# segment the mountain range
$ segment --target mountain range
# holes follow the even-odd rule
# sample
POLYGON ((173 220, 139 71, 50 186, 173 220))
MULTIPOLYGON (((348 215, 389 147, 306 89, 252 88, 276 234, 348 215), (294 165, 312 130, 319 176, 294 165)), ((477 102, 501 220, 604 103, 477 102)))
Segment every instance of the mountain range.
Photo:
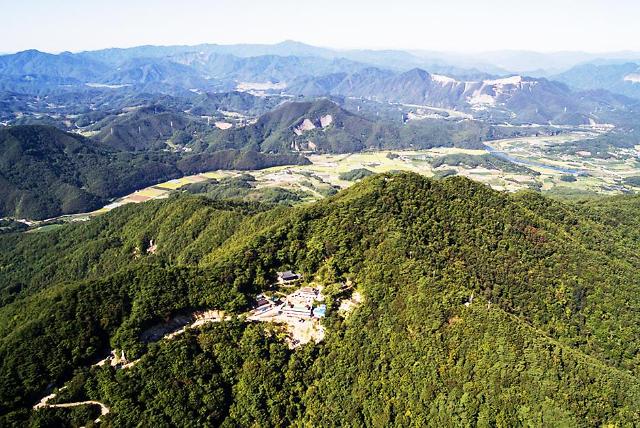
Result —
POLYGON ((201 94, 222 93, 237 89, 262 95, 271 94, 280 96, 285 93, 310 97, 337 96, 356 97, 388 102, 423 105, 463 111, 477 118, 497 123, 577 124, 601 123, 611 120, 609 112, 635 110, 635 101, 611 97, 598 91, 604 90, 637 98, 637 73, 632 64, 618 65, 585 65, 553 77, 567 85, 550 80, 503 72, 496 76, 473 69, 456 69, 450 66, 436 66, 411 53, 391 51, 334 51, 291 42, 274 45, 221 46, 215 45, 159 47, 151 46, 54 55, 31 50, 0 57, 0 90, 40 96, 94 92, 121 94, 159 93, 188 98, 194 93, 201 94), (428 71, 418 65, 431 67, 428 71))
POLYGON ((640 99, 640 64, 630 62, 621 64, 587 64, 574 67, 563 73, 553 76, 553 79, 567 84, 575 88, 582 90, 587 90, 604 89, 614 93, 625 95, 633 98, 640 99))
POLYGON ((442 75, 432 74, 420 69, 415 69, 399 74, 369 68, 352 74, 346 73, 298 79, 286 88, 289 92, 308 96, 337 95, 370 99, 380 101, 436 107, 463 111, 495 122, 524 123, 586 124, 607 121, 609 113, 632 107, 637 102, 621 97, 609 97, 605 94, 573 91, 564 84, 542 78, 533 78, 516 75, 504 78, 475 81, 466 81, 442 75))

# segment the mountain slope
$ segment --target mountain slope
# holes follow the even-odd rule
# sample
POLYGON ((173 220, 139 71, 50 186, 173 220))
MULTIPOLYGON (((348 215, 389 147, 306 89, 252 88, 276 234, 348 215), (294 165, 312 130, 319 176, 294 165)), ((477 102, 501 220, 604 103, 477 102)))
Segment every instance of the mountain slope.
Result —
POLYGON ((276 155, 260 153, 245 146, 234 149, 182 156, 177 154, 149 150, 154 142, 164 147, 164 139, 154 139, 156 132, 163 132, 163 127, 171 129, 170 122, 156 121, 152 115, 147 121, 142 135, 142 123, 133 129, 130 121, 113 125, 114 133, 103 131, 103 142, 88 139, 75 134, 65 133, 53 127, 41 126, 19 126, 0 128, 0 216, 34 219, 43 219, 66 214, 91 211, 107 204, 109 200, 157 183, 187 175, 220 169, 258 169, 275 166, 306 163, 307 159, 296 154, 286 154, 276 155), (136 153, 123 149, 145 149, 145 153, 136 153), (143 135, 149 140, 135 140, 143 135), (131 146, 132 142, 142 146, 131 146))
POLYGON ((253 147, 264 152, 312 152, 345 153, 390 148, 428 148, 440 146, 457 146, 471 148, 481 147, 481 141, 488 139, 494 130, 478 122, 466 121, 447 123, 440 121, 416 121, 400 124, 374 118, 367 118, 346 110, 331 100, 325 99, 318 99, 313 101, 288 102, 259 117, 256 123, 244 127, 212 132, 206 139, 211 150, 245 147, 253 147))
POLYGON ((633 63, 627 63, 625 64, 607 64, 603 65, 591 64, 586 64, 577 66, 563 73, 552 77, 556 80, 563 82, 572 87, 583 90, 605 89, 614 93, 620 94, 638 99, 640 98, 640 65, 633 63))
POLYGON ((142 90, 158 92, 165 88, 173 88, 173 87, 185 89, 197 88, 203 90, 211 89, 214 85, 195 70, 189 66, 162 59, 136 58, 121 65, 114 71, 102 77, 101 82, 110 85, 138 85, 142 90))
POLYGON ((180 172, 166 156, 155 155, 145 158, 111 150, 105 146, 97 145, 78 135, 64 133, 52 127, 34 126, 20 126, 0 129, 0 216, 38 218, 52 217, 64 213, 74 213, 98 208, 110 198, 128 193, 141 187, 180 176, 180 172))
POLYGON ((629 110, 635 103, 628 102, 613 107, 606 98, 596 93, 574 93, 564 84, 548 80, 519 76, 496 79, 487 79, 479 81, 465 81, 442 75, 432 74, 420 69, 415 69, 399 74, 370 69, 366 69, 355 73, 301 78, 291 83, 286 90, 291 93, 310 96, 329 95, 348 96, 387 102, 421 105, 465 111, 471 113, 478 118, 488 120, 492 122, 553 124, 588 124, 593 120, 599 120, 599 116, 618 109, 629 110))
POLYGON ((259 117, 256 123, 242 128, 234 128, 218 132, 211 136, 210 143, 214 147, 235 148, 239 146, 250 145, 257 147, 264 151, 313 151, 317 150, 338 152, 342 153, 362 150, 366 145, 367 139, 373 138, 376 132, 386 132, 376 129, 375 123, 347 111, 343 109, 333 102, 325 99, 316 101, 304 102, 289 102, 259 117))
POLYGON ((193 137, 193 133, 204 129, 204 124, 197 121, 194 117, 181 113, 177 113, 158 105, 152 105, 109 116, 90 128, 99 132, 91 138, 116 149, 133 151, 140 150, 160 150, 168 148, 168 143, 173 144, 174 139, 178 144, 182 144, 179 137, 184 136, 189 143, 193 137))
POLYGON ((16 248, 14 236, 0 238, 1 263, 13 262, 10 284, 22 284, 18 299, 0 309, 1 402, 3 413, 14 411, 5 421, 44 417, 49 409, 31 413, 25 408, 53 381, 68 379, 74 368, 87 366, 109 348, 123 349, 130 358, 142 358, 133 368, 96 367, 77 371, 66 397, 70 400, 94 399, 111 406, 104 423, 123 425, 135 422, 175 425, 187 418, 196 425, 339 425, 347 421, 360 425, 476 425, 632 425, 640 421, 639 339, 638 240, 620 238, 637 219, 637 197, 619 198, 614 205, 625 210, 611 212, 612 204, 568 205, 533 194, 508 195, 458 177, 437 182, 412 174, 372 176, 332 198, 310 205, 270 211, 255 205, 228 205, 185 196, 116 210, 93 222, 28 237, 16 248), (282 342, 280 329, 232 319, 156 343, 142 343, 139 332, 176 314, 199 309, 222 309, 240 315, 282 268, 291 268, 327 287, 326 341, 291 350, 282 342), (338 314, 339 301, 350 294, 339 285, 347 281, 362 294, 362 303, 346 318, 338 314), (72 282, 62 283, 55 279, 70 266, 77 266, 72 282), (153 238, 158 245, 155 254, 140 254, 153 238))

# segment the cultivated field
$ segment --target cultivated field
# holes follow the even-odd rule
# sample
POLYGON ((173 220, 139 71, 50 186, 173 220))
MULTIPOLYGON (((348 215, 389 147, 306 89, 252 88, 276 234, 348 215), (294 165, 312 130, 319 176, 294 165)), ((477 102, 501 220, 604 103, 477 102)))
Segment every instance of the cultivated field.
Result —
MULTIPOLYGON (((341 178, 341 174, 357 169, 366 169, 375 173, 395 171, 412 171, 426 176, 459 175, 484 183, 497 190, 512 192, 527 189, 539 189, 544 193, 566 197, 587 197, 599 194, 615 194, 640 191, 640 186, 628 183, 625 179, 640 174, 640 145, 634 149, 617 149, 607 158, 596 158, 580 151, 555 154, 562 145, 598 135, 592 132, 586 131, 556 136, 529 137, 500 140, 487 143, 488 150, 473 150, 453 148, 436 148, 428 150, 403 150, 367 152, 350 154, 309 154, 312 165, 298 166, 283 166, 254 171, 214 171, 177 179, 139 190, 115 201, 90 215, 99 214, 128 203, 138 203, 153 199, 166 198, 170 193, 190 184, 212 179, 222 179, 248 173, 255 177, 255 185, 260 188, 278 187, 306 194, 306 202, 320 199, 334 188, 345 188, 355 183, 341 178), (478 166, 470 166, 462 162, 456 165, 445 164, 435 167, 431 164, 441 157, 469 156, 473 158, 491 154, 526 167, 531 171, 508 171, 500 167, 500 163, 478 166)), ((63 217, 68 220, 83 220, 88 218, 87 213, 63 217)))

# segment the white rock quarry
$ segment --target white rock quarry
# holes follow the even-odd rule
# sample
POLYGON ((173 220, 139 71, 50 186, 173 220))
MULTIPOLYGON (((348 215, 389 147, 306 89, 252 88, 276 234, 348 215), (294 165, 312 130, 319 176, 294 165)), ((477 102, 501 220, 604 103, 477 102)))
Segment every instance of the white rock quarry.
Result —
POLYGON ((468 86, 465 83, 465 93, 468 89, 471 92, 466 99, 473 109, 479 110, 488 107, 496 105, 515 93, 520 90, 527 89, 530 91, 538 82, 531 80, 526 80, 518 75, 505 78, 484 80, 468 86))
POLYGON ((431 77, 432 81, 439 83, 443 85, 458 83, 460 83, 455 79, 447 76, 435 74, 432 74, 431 77))
POLYGON ((624 81, 630 82, 633 83, 640 83, 640 73, 634 73, 627 75, 624 77, 624 81))
POLYGON ((332 115, 328 114, 323 116, 320 119, 320 123, 322 128, 325 128, 329 126, 333 123, 333 119, 332 115))
POLYGON ((521 76, 517 75, 509 77, 499 79, 489 80, 485 80, 482 82, 486 85, 490 85, 494 86, 515 85, 523 82, 523 80, 521 76))
POLYGON ((218 121, 220 122, 215 122, 214 125, 219 129, 224 130, 229 129, 233 127, 233 124, 226 122, 222 122, 218 121))
POLYGON ((299 136, 301 135, 305 132, 310 131, 316 128, 314 124, 310 119, 306 118, 305 118, 303 122, 298 126, 294 128, 294 133, 299 136))

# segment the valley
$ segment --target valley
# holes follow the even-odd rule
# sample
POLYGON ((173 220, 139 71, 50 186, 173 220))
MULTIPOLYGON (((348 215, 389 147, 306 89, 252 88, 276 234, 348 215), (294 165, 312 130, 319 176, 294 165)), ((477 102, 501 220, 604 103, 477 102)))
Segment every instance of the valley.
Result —
POLYGON ((573 143, 591 139, 605 132, 600 129, 586 129, 552 136, 514 138, 485 142, 485 149, 439 148, 423 150, 372 151, 344 154, 305 154, 311 163, 307 165, 288 165, 255 170, 217 170, 170 180, 135 191, 91 212, 63 216, 41 221, 29 221, 31 226, 63 222, 85 221, 94 216, 99 215, 126 204, 166 198, 192 184, 249 176, 253 177, 251 185, 257 189, 283 189, 302 195, 303 202, 313 202, 330 195, 334 189, 345 189, 355 183, 344 178, 344 174, 357 170, 366 170, 375 173, 410 171, 429 177, 439 177, 459 175, 490 186, 496 190, 514 192, 534 189, 550 195, 565 198, 592 198, 598 195, 615 195, 640 191, 640 182, 632 179, 638 175, 638 158, 640 154, 640 147, 612 150, 607 158, 594 158, 583 151, 560 153, 561 149, 573 143), (512 165, 523 165, 524 169, 514 169, 512 165), (505 159, 507 163, 501 163, 498 159, 505 159))
MULTIPOLYGON (((640 427, 640 52, 603 53, 502 51, 463 54, 417 50, 325 48, 289 41, 273 44, 152 45, 54 53, 31 49, 0 55, 0 427, 338 427, 640 427)), ((225 16, 234 6, 217 7, 201 28, 212 34, 230 24, 248 37, 295 10, 310 14, 271 30, 324 25, 323 36, 343 38, 341 31, 326 31, 340 13, 349 18, 349 5, 328 8, 328 4, 275 7, 254 23, 255 4, 234 21, 225 16)), ((384 11, 384 36, 403 33, 391 23, 402 10, 413 10, 422 24, 448 6, 444 3, 419 15, 420 5, 384 11)), ((483 6, 492 19, 477 32, 478 14, 472 14, 471 37, 460 38, 467 47, 493 26, 508 24, 495 18, 511 9, 483 6)), ((184 6, 162 21, 164 34, 177 29, 184 6)), ((362 23, 346 40, 365 29, 370 2, 348 21, 362 23)), ((138 12, 125 14, 136 21, 136 32, 152 38, 138 12)), ((210 6, 203 3, 188 19, 190 27, 210 6)), ((442 43, 457 38, 451 30, 430 39, 442 43)), ((406 25, 413 32, 424 32, 438 25, 406 25)), ((160 3, 144 8, 145 18, 166 6, 160 3)), ((455 24, 462 24, 467 8, 457 7, 455 24)), ((558 27, 572 26, 579 8, 558 27)), ((550 24, 545 35, 561 46, 550 24)), ((533 21, 517 17, 518 30, 533 21)), ((73 17, 92 5, 77 5, 73 17)), ((106 10, 91 17, 99 23, 106 10)), ((78 18, 68 28, 82 28, 78 18)))

